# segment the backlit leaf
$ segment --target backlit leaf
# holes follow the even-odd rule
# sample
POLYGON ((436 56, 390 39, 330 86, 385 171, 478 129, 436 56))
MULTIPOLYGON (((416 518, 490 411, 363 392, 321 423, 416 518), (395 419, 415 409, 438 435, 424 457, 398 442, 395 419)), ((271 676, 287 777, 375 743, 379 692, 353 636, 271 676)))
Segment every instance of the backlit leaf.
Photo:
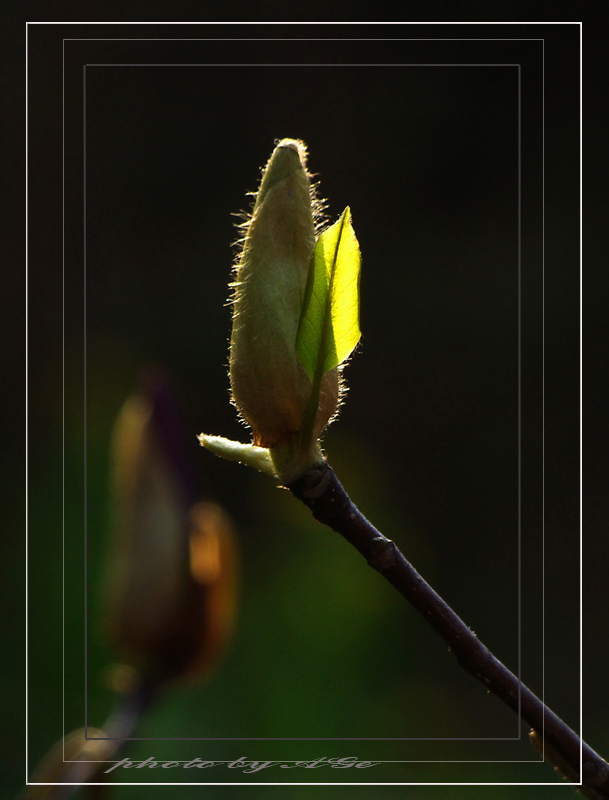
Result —
POLYGON ((351 224, 350 211, 348 206, 337 222, 321 234, 315 246, 296 342, 297 353, 313 383, 314 393, 319 391, 319 383, 323 375, 346 360, 357 344, 361 334, 359 326, 359 299, 360 255, 359 246, 351 224))

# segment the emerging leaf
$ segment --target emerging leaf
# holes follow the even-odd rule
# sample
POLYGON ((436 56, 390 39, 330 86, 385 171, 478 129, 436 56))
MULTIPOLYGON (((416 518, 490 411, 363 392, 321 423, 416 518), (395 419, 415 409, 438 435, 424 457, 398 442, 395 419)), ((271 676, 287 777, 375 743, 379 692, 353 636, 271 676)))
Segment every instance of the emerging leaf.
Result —
POLYGON ((249 444, 241 443, 218 436, 207 435, 202 433, 198 436, 200 444, 214 454, 227 460, 236 461, 275 477, 275 469, 268 449, 249 444))
POLYGON ((351 222, 349 206, 337 222, 321 234, 316 244, 310 268, 309 277, 296 342, 297 353, 315 387, 319 386, 322 376, 345 361, 352 352, 360 339, 359 310, 360 250, 351 222))

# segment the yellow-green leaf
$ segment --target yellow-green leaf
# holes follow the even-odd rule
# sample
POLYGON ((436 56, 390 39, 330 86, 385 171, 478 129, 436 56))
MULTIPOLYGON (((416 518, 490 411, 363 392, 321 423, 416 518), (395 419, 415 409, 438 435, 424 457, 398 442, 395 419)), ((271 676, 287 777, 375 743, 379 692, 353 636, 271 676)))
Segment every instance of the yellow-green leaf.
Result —
POLYGON ((357 344, 361 334, 359 326, 359 299, 360 255, 359 246, 351 223, 350 210, 348 206, 337 222, 321 234, 316 244, 311 263, 308 282, 296 342, 297 353, 313 383, 314 391, 319 390, 319 383, 323 375, 346 360, 357 344))

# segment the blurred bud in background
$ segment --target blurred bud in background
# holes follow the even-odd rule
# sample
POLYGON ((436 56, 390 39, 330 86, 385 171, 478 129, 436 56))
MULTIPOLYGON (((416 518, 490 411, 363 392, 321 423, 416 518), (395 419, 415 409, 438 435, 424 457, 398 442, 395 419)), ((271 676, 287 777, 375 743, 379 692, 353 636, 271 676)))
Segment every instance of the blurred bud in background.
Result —
POLYGON ((193 589, 190 605, 192 617, 188 622, 184 616, 184 630, 182 635, 184 639, 192 638, 191 656, 185 665, 183 678, 204 680, 214 669, 222 657, 234 631, 237 608, 238 584, 238 553, 232 521, 222 507, 214 503, 200 502, 191 509, 189 545, 190 549, 190 576, 193 589), (193 623, 198 620, 198 627, 193 623))
POLYGON ((112 445, 113 464, 114 538, 108 569, 108 631, 112 641, 123 655, 149 680, 164 681, 185 678, 201 679, 209 675, 233 630, 237 589, 237 561, 235 537, 229 516, 218 506, 205 503, 194 505, 195 489, 176 401, 169 380, 158 370, 144 375, 141 389, 127 399, 116 422, 112 445))
MULTIPOLYGON (((106 766, 105 762, 111 755, 114 746, 107 740, 104 731, 88 727, 87 732, 88 739, 85 738, 85 728, 72 732, 53 746, 32 775, 30 783, 79 783, 83 780, 97 782, 104 780, 103 772, 106 766), (92 771, 89 766, 90 762, 100 762, 92 771)), ((50 800, 58 795, 65 787, 49 785, 43 786, 29 785, 21 796, 25 800, 50 800)))

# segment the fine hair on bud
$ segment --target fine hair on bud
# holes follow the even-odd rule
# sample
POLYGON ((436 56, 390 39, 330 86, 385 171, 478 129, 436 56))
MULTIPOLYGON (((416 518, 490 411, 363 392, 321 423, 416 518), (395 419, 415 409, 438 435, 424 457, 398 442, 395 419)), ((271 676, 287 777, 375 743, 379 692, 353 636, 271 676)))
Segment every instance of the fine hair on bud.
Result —
MULTIPOLYGON (((307 153, 305 144, 295 139, 284 139, 278 142, 264 170, 250 218, 240 226, 243 236, 232 285, 233 323, 230 358, 230 374, 232 398, 242 418, 252 429, 256 446, 272 448, 282 445, 300 431, 311 394, 311 382, 296 353, 295 345, 311 259, 324 206, 318 199, 306 165, 307 153)), ((338 399, 338 377, 334 376, 323 388, 324 407, 319 413, 326 418, 322 428, 334 413, 338 399)))

